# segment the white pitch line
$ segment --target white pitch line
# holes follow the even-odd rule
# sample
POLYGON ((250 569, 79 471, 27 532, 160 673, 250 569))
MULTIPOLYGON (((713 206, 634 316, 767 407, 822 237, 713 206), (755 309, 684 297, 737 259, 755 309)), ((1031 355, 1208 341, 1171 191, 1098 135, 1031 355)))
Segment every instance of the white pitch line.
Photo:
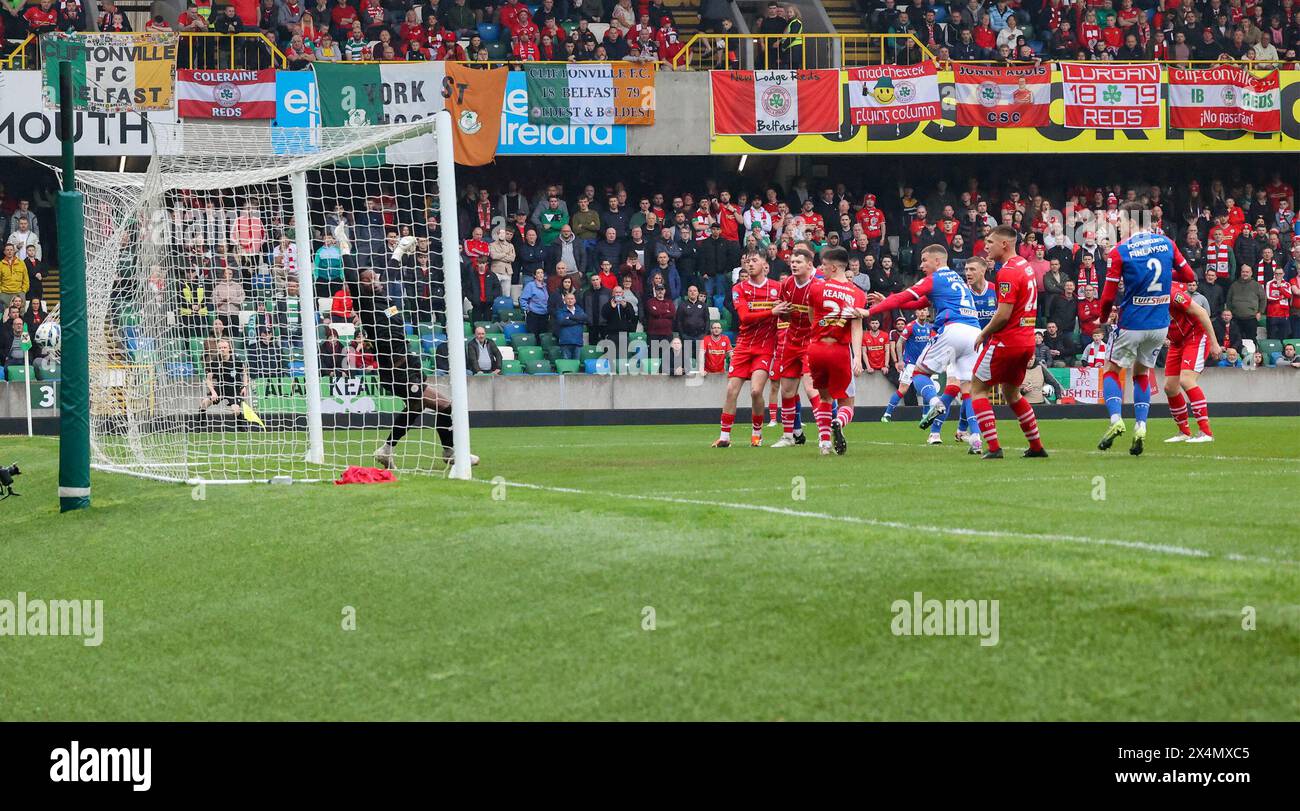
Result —
POLYGON ((573 495, 750 511, 777 515, 940 535, 997 539, 1010 538, 1061 543, 1114 547, 1186 557, 1210 559, 1218 557, 1239 562, 1300 566, 1300 561, 1287 560, 1228 553, 1221 556, 1204 550, 1175 545, 1071 535, 1007 532, 916 524, 744 503, 733 503, 640 494, 626 494, 510 481, 475 478, 474 482, 490 485, 502 485, 523 489, 573 495))

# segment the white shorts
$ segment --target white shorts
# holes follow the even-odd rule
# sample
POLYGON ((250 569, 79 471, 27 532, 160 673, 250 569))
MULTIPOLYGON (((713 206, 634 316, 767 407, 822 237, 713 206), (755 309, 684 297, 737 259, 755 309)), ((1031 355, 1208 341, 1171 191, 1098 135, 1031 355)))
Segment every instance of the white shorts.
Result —
POLYGON ((948 369, 949 377, 959 381, 970 381, 977 356, 974 344, 980 333, 979 328, 967 324, 956 323, 946 325, 941 332, 927 348, 918 361, 918 365, 935 372, 948 369))
POLYGON ((1117 329, 1113 338, 1110 350, 1109 360, 1119 367, 1125 369, 1130 369, 1136 364, 1149 368, 1155 368, 1157 358, 1166 340, 1168 328, 1150 329, 1152 330, 1129 330, 1117 329))
POLYGON ((910 386, 914 375, 916 366, 915 363, 906 363, 902 371, 899 376, 899 387, 910 386))

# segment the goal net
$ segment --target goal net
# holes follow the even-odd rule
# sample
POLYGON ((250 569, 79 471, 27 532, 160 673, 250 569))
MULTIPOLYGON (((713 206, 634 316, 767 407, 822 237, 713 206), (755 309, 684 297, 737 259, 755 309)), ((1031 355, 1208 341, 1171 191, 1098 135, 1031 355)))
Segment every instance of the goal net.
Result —
POLYGON ((387 466, 399 472, 468 476, 470 459, 465 381, 465 341, 449 126, 439 119, 397 125, 302 129, 185 123, 153 138, 161 149, 144 173, 78 172, 77 181, 84 196, 89 342, 92 463, 100 469, 181 482, 333 481, 347 466, 387 466))

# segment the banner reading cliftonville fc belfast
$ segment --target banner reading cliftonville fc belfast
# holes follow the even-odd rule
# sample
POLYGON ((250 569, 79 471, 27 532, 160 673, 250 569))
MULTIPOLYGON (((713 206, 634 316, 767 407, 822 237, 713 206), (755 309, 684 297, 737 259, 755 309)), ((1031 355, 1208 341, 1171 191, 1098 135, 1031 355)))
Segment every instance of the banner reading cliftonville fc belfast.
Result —
POLYGON ((41 35, 45 107, 56 110, 59 106, 59 61, 69 61, 72 65, 73 104, 76 108, 99 112, 174 110, 174 88, 176 75, 177 37, 175 33, 125 34, 117 33, 75 33, 54 32, 41 35))
POLYGON ((932 62, 925 62, 915 65, 884 65, 848 69, 847 81, 849 94, 849 123, 853 125, 887 125, 939 119, 942 115, 936 65, 932 62))
POLYGON ((1031 66, 991 67, 962 65, 954 65, 957 103, 957 124, 964 126, 1002 128, 1039 127, 1050 124, 1051 70, 1047 65, 1031 66))
POLYGON ((840 72, 835 69, 817 70, 759 71, 712 71, 711 80, 714 133, 746 135, 789 135, 836 132, 840 126, 840 72))
POLYGON ((1250 132, 1278 132, 1281 128, 1281 85, 1277 69, 1260 76, 1240 67, 1224 66, 1199 70, 1170 69, 1168 79, 1169 124, 1173 128, 1201 130, 1242 130, 1250 132))
POLYGON ((177 73, 177 110, 181 118, 254 120, 274 118, 276 113, 276 71, 272 69, 260 70, 182 70, 177 73))
POLYGON ((651 64, 586 62, 581 63, 527 65, 526 69, 530 123, 546 125, 596 124, 654 125, 654 109, 655 67, 651 64))
POLYGON ((1154 64, 1061 63, 1062 87, 1065 105, 1065 127, 1079 129, 1157 129, 1160 125, 1160 65, 1154 64))

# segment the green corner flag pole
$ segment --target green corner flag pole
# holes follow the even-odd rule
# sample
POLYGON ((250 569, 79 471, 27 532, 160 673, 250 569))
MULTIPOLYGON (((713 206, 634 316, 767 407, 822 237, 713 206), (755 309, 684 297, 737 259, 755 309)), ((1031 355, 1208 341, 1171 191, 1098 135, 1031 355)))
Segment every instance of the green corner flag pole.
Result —
POLYGON ((85 245, 84 240, 83 200, 75 185, 75 128, 72 83, 72 64, 65 59, 59 63, 59 92, 63 177, 63 188, 57 195, 56 216, 59 262, 61 347, 61 382, 58 388, 60 417, 59 476, 58 494, 61 512, 89 508, 91 492, 90 469, 90 413, 85 245))

